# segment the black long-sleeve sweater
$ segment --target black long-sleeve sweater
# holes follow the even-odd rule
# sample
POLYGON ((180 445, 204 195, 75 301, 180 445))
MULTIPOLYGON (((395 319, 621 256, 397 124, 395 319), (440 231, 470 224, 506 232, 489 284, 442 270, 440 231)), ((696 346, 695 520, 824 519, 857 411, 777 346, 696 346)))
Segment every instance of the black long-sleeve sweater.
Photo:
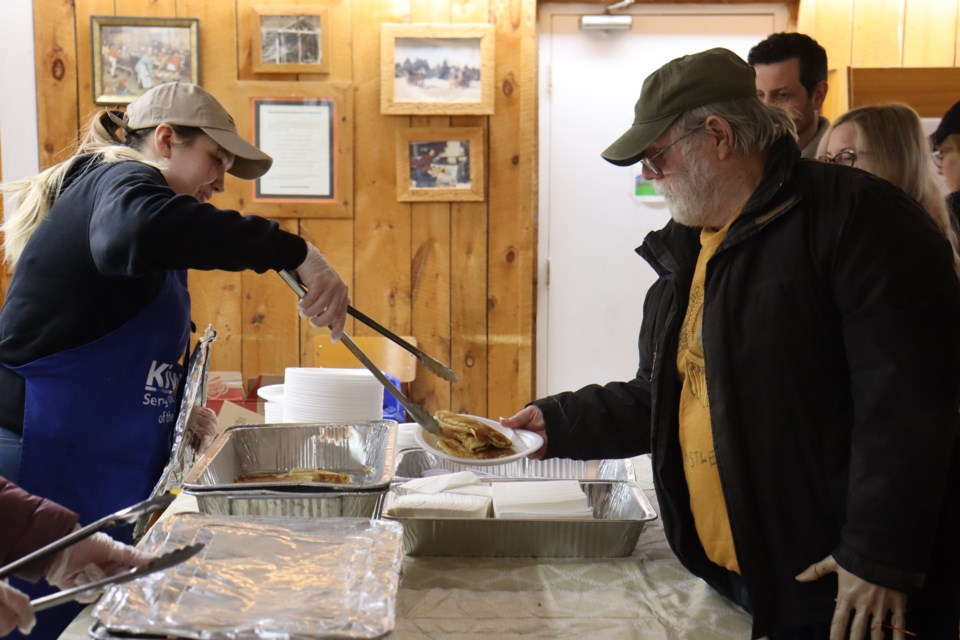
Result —
MULTIPOLYGON (((276 222, 201 203, 191 196, 176 195, 156 168, 138 162, 102 163, 97 155, 76 158, 52 207, 27 244, 17 264, 0 316, 0 363, 18 365, 86 344, 107 334, 129 321, 155 297, 169 269, 244 270, 294 269, 306 258, 306 243, 302 238, 281 230, 276 222)), ((0 367, 0 426, 22 433, 24 394, 24 380, 5 367, 0 367)))

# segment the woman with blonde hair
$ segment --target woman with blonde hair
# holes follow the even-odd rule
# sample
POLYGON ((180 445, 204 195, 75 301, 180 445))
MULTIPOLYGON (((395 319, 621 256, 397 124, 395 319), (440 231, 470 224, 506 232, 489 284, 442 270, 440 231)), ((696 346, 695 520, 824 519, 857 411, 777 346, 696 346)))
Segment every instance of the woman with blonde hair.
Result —
POLYGON ((960 244, 937 179, 928 139, 923 130, 921 120, 915 110, 904 104, 893 103, 860 107, 849 111, 834 120, 821 140, 818 150, 818 160, 841 164, 861 169, 893 183, 922 205, 936 226, 953 247, 955 269, 960 276, 960 244))
MULTIPOLYGON (((178 411, 178 392, 184 372, 179 362, 187 347, 191 328, 187 270, 295 270, 309 290, 299 305, 302 314, 318 326, 331 326, 335 340, 342 333, 348 301, 346 285, 315 248, 296 235, 283 231, 275 221, 217 208, 207 201, 224 188, 225 172, 244 179, 256 179, 270 169, 272 158, 239 136, 233 118, 213 96, 192 83, 161 83, 132 102, 124 113, 106 110, 96 114, 75 156, 29 179, 3 187, 19 197, 3 223, 5 260, 16 267, 0 315, 0 460, 1 473, 28 491, 60 503, 86 523, 147 498, 169 460, 172 432, 178 411)), ((38 615, 39 637, 56 637, 69 619, 47 624, 48 614, 61 619, 59 607, 38 615)))

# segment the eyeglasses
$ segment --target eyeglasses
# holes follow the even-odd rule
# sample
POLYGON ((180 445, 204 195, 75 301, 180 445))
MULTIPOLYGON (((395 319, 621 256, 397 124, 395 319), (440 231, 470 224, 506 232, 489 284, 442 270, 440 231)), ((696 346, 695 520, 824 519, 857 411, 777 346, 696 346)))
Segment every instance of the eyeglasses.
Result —
POLYGON ((854 167, 860 155, 867 155, 871 152, 863 151, 857 151, 851 148, 845 148, 832 157, 828 155, 819 156, 817 159, 823 162, 839 164, 847 166, 854 167))
POLYGON ((958 150, 950 146, 945 148, 939 148, 933 152, 933 160, 935 165, 938 169, 942 168, 944 158, 944 154, 956 151, 958 150))
POLYGON ((655 154, 649 157, 643 157, 639 160, 643 166, 653 174, 658 177, 662 175, 660 170, 653 161, 664 153, 673 146, 685 138, 701 129, 705 125, 700 125, 675 139, 655 154))

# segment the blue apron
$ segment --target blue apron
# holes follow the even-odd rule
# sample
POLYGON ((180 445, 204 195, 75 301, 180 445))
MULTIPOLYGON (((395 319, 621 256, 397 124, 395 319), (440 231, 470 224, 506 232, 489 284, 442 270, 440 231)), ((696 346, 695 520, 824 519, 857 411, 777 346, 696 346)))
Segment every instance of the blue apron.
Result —
MULTIPOLYGON (((10 369, 22 376, 26 383, 23 438, 18 484, 26 490, 64 505, 79 514, 82 525, 148 498, 170 456, 172 431, 178 413, 177 392, 183 369, 178 360, 186 350, 190 327, 190 304, 185 271, 169 271, 157 296, 137 315, 117 329, 93 342, 10 369)), ((64 605, 37 614, 37 628, 29 635, 30 640, 54 640, 81 609, 64 605)), ((44 581, 35 586, 18 579, 16 586, 33 597, 54 591, 44 581)), ((128 527, 122 534, 113 536, 129 543, 132 529, 128 527)))

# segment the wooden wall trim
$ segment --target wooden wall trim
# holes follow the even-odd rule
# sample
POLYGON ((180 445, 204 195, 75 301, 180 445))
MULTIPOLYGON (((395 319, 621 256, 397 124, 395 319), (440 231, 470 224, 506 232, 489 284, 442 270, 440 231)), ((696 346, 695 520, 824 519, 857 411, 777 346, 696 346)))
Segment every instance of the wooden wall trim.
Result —
POLYGON ((920 68, 858 68, 852 67, 848 69, 849 102, 850 108, 892 102, 903 102, 913 107, 921 117, 939 118, 960 99, 960 67, 920 68))

